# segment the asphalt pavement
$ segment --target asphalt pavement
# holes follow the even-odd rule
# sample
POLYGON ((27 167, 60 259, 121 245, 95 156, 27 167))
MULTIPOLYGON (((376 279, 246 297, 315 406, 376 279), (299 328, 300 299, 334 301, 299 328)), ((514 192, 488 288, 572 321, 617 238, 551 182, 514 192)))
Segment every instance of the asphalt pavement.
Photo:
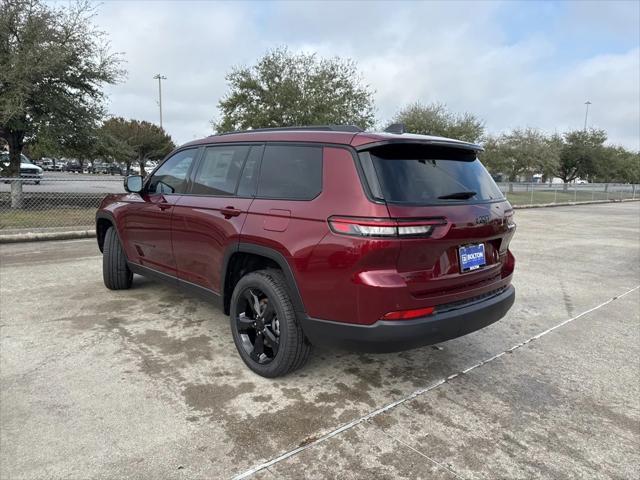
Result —
POLYGON ((251 373, 237 356, 226 317, 217 308, 162 284, 135 276, 133 289, 114 293, 102 285, 101 260, 94 239, 0 245, 0 478, 154 479, 269 478, 406 478, 481 479, 578 478, 639 479, 640 452, 640 202, 516 211, 518 227, 512 247, 517 260, 515 279, 517 303, 504 319, 476 333, 438 345, 395 354, 369 355, 318 348, 305 368, 282 379, 266 380, 251 373))

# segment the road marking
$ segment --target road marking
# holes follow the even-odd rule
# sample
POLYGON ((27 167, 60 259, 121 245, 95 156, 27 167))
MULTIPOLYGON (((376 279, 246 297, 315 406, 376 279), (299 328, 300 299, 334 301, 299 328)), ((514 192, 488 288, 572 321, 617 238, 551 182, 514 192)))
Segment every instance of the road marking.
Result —
POLYGON ((454 477, 464 480, 466 480, 462 477, 456 472, 447 466, 433 459, 414 447, 400 439, 390 434, 383 429, 380 429, 382 432, 384 434, 393 440, 403 445, 418 454, 435 464, 439 467, 446 470, 451 473, 454 477))
POLYGON ((419 389, 404 397, 388 404, 337 428, 321 436, 309 443, 284 453, 279 456, 267 461, 233 477, 233 480, 239 480, 247 478, 256 473, 302 452, 362 423, 405 403, 419 396, 431 391, 448 382, 475 369, 487 364, 532 342, 550 333, 559 328, 609 304, 639 289, 640 284, 619 295, 612 297, 604 302, 575 316, 565 320, 554 326, 517 344, 506 350, 479 362, 461 371, 439 380, 426 387, 419 389))

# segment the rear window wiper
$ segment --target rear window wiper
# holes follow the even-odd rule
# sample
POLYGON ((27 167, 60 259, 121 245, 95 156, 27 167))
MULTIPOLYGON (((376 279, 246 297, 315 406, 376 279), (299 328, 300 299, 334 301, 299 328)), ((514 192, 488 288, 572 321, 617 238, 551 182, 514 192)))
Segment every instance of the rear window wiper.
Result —
POLYGON ((460 191, 462 192, 457 192, 445 195, 439 196, 438 199, 444 199, 442 200, 451 199, 458 199, 465 200, 470 198, 476 195, 477 193, 473 191, 460 191))

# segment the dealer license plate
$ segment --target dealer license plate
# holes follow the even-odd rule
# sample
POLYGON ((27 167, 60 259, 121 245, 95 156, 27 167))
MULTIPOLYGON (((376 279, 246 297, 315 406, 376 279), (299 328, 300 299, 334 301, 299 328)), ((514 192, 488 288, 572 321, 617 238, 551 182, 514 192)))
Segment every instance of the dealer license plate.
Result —
POLYGON ((467 245, 459 247, 459 253, 461 272, 466 272, 478 269, 486 265, 485 256, 485 248, 484 244, 474 244, 472 245, 467 245))

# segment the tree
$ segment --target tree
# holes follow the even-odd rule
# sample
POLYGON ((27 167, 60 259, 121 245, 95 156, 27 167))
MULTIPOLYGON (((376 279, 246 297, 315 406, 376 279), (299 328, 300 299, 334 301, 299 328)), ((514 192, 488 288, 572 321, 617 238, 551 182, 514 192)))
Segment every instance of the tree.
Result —
POLYGON ((139 163, 141 174, 145 175, 145 163, 149 160, 160 159, 176 147, 170 136, 160 127, 147 121, 129 120, 119 117, 106 119, 100 130, 100 140, 98 144, 102 146, 104 156, 108 156, 117 161, 126 162, 127 172, 133 160, 139 163))
MULTIPOLYGON (((636 184, 640 183, 640 152, 631 152, 627 151, 627 153, 622 161, 621 175, 620 178, 623 182, 636 184)), ((635 192, 635 186, 634 189, 635 192)))
POLYGON ((86 161, 95 159, 98 155, 100 151, 98 128, 97 122, 81 122, 74 126, 69 126, 66 130, 64 135, 59 135, 41 132, 39 137, 46 136, 52 140, 47 141, 52 147, 50 152, 56 155, 74 159, 82 168, 86 161))
MULTIPOLYGON (((503 134, 498 137, 489 137, 484 144, 485 151, 481 155, 481 160, 492 173, 501 173, 507 176, 509 182, 518 181, 519 177, 524 176, 530 177, 537 173, 547 174, 555 169, 559 158, 559 149, 554 137, 548 138, 536 129, 528 128, 524 129, 516 129, 509 133, 503 134)), ((511 183, 509 192, 514 191, 511 183)))
POLYGON ((564 139, 562 135, 556 132, 547 138, 547 144, 549 148, 549 161, 544 162, 541 171, 543 174, 543 179, 552 183, 559 165, 561 152, 564 147, 564 139))
POLYGON ((626 183, 638 183, 640 180, 640 154, 637 152, 631 152, 620 146, 606 146, 601 148, 600 155, 595 157, 594 173, 593 178, 598 182, 609 183, 613 182, 626 183))
POLYGON ((38 140, 27 145, 23 149, 23 153, 28 157, 33 160, 38 160, 44 157, 55 155, 54 150, 55 145, 50 142, 48 138, 44 139, 42 135, 39 135, 38 140))
POLYGON ((598 159, 603 153, 603 144, 606 140, 607 136, 604 130, 591 129, 589 130, 579 130, 567 132, 563 136, 564 143, 560 152, 559 161, 555 170, 555 175, 563 180, 565 184, 564 189, 567 190, 567 184, 578 178, 587 178, 594 173, 598 159))
MULTIPOLYGON (((92 25, 93 7, 87 2, 79 2, 67 8, 55 7, 37 0, 0 0, 0 135, 9 145, 10 165, 4 175, 19 176, 20 155, 26 143, 34 142, 43 131, 62 142, 69 141, 82 129, 95 127, 97 122, 103 115, 103 100, 102 85, 116 83, 125 72, 119 68, 120 56, 110 53, 105 34, 92 25)), ((20 207, 22 203, 22 186, 20 182, 12 182, 12 207, 20 207)))
POLYGON ((146 121, 130 120, 130 136, 127 141, 135 155, 140 167, 140 174, 146 176, 145 167, 146 161, 159 159, 163 157, 176 147, 175 146, 170 136, 161 127, 146 121))
POLYGON ((130 170, 131 163, 136 159, 136 154, 132 146, 129 142, 129 138, 132 136, 131 131, 131 122, 120 117, 113 117, 104 121, 99 131, 99 135, 102 152, 102 156, 114 162, 120 162, 125 164, 127 174, 130 170))
POLYGON ((405 107, 394 116, 391 123, 403 123, 408 132, 420 134, 442 136, 470 142, 479 142, 484 134, 484 122, 472 114, 467 112, 460 114, 455 114, 447 110, 446 105, 439 103, 434 103, 427 105, 416 102, 405 107))
POLYGON ((252 128, 330 124, 356 124, 363 128, 371 127, 374 123, 373 93, 368 86, 363 84, 354 62, 337 57, 328 59, 319 58, 316 54, 293 54, 284 47, 269 52, 253 66, 234 68, 226 77, 230 90, 219 103, 222 119, 213 126, 219 133, 252 128))

